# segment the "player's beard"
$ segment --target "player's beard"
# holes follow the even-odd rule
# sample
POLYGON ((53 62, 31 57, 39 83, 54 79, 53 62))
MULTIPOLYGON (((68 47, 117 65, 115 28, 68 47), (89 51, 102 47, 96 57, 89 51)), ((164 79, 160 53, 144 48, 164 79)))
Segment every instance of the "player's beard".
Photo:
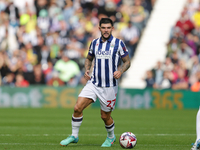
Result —
POLYGON ((108 40, 110 38, 111 34, 111 32, 107 38, 103 36, 103 35, 102 33, 102 37, 104 40, 108 40))

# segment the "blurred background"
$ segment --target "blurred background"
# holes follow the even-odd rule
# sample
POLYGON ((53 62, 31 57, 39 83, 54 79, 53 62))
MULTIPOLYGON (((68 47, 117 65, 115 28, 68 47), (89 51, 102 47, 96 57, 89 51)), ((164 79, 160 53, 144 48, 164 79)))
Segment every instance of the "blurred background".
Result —
MULTIPOLYGON (((132 64, 130 69, 124 74, 120 80, 120 88, 125 89, 132 89, 131 93, 134 97, 134 91, 141 90, 145 94, 145 89, 156 90, 168 90, 173 93, 179 90, 185 90, 181 93, 183 98, 186 91, 190 91, 189 97, 194 92, 200 92, 200 0, 175 0, 171 1, 161 0, 0 0, 0 80, 1 90, 11 95, 17 91, 20 91, 18 87, 32 87, 36 86, 49 88, 58 87, 74 88, 85 85, 86 81, 83 77, 84 71, 84 63, 88 50, 89 45, 92 40, 99 37, 100 33, 98 27, 99 20, 103 17, 110 17, 114 22, 114 28, 113 35, 123 40, 128 48, 132 64)), ((119 96, 124 95, 119 92, 119 96)))
POLYGON ((84 85, 86 81, 82 77, 84 70, 84 63, 88 50, 90 42, 95 38, 99 38, 100 34, 98 27, 99 20, 103 17, 110 17, 114 22, 115 29, 113 35, 124 40, 130 53, 130 57, 133 58, 138 43, 144 29, 151 14, 155 0, 87 0, 19 0, 1 0, 0 3, 0 59, 1 85, 6 86, 26 87, 30 85, 38 85, 61 86, 67 85, 70 86, 84 85))

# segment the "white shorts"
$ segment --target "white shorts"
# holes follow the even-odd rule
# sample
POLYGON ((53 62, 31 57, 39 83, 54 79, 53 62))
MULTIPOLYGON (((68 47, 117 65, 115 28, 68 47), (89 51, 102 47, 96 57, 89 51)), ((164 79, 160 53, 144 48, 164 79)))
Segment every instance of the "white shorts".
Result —
POLYGON ((82 90, 80 94, 79 93, 79 97, 84 97, 91 98, 95 103, 97 98, 98 98, 100 102, 101 110, 106 111, 104 112, 109 112, 114 110, 116 101, 116 98, 118 90, 118 86, 110 87, 98 87, 94 85, 91 81, 88 81, 84 88, 82 90))

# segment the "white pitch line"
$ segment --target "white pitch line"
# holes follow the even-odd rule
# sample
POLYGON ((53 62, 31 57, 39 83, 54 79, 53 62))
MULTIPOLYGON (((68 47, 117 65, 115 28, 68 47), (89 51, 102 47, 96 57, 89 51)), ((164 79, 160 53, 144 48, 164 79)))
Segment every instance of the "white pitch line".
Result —
MULTIPOLYGON (((170 144, 172 145, 166 144, 154 144, 156 145, 152 144, 136 144, 144 147, 155 147, 153 146, 160 147, 172 147, 170 146, 177 147, 184 146, 188 146, 187 144, 185 145, 181 144, 179 145, 175 144, 177 145, 170 144)), ((40 145, 58 145, 60 144, 56 144, 50 143, 52 144, 46 143, 0 143, 0 145, 19 145, 23 146, 30 145, 34 145, 32 146, 37 145, 37 146, 40 145)), ((99 146, 102 144, 76 144, 72 143, 69 145, 76 146, 99 146)), ((113 147, 118 146, 118 144, 114 144, 114 145, 111 146, 113 147)))
MULTIPOLYGON (((70 134, 0 134, 0 136, 67 136, 70 134)), ((136 137, 137 135, 141 136, 139 135, 144 136, 193 136, 197 134, 139 134, 135 133, 136 137)), ((105 136, 105 134, 78 134, 81 136, 105 136)), ((115 134, 116 136, 120 136, 120 134, 115 134)))

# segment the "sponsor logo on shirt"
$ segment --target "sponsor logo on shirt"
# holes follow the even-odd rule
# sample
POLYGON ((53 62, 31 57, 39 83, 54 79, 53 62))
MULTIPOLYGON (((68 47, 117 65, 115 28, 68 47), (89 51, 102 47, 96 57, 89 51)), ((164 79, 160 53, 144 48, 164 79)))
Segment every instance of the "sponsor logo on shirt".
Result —
POLYGON ((111 51, 106 51, 98 50, 100 51, 96 51, 96 58, 101 59, 109 59, 111 56, 111 51))

